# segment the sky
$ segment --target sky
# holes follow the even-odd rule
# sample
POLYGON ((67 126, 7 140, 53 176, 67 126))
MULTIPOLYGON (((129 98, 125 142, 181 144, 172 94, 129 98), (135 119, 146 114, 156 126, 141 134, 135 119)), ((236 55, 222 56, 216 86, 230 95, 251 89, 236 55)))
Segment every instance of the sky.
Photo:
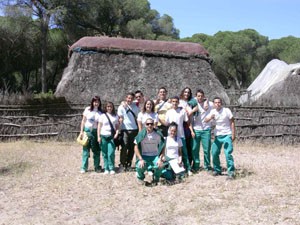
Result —
POLYGON ((209 35, 213 35, 220 31, 231 31, 235 32, 240 30, 249 29, 254 29, 261 35, 269 37, 270 40, 275 39, 279 39, 283 37, 292 36, 300 38, 300 0, 148 0, 150 3, 151 9, 155 9, 162 15, 167 14, 173 18, 173 22, 176 28, 180 30, 180 38, 189 37, 197 33, 201 33, 209 35))

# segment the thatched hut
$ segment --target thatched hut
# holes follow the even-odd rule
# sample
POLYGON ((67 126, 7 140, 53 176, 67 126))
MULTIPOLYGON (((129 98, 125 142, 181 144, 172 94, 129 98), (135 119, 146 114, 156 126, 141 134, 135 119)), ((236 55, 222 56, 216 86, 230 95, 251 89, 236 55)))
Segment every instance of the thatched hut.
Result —
POLYGON ((244 105, 250 104, 255 105, 275 107, 285 106, 286 107, 300 107, 300 63, 292 64, 288 64, 283 61, 276 59, 270 61, 259 75, 247 89, 248 94, 244 94, 244 95, 240 97, 239 102, 244 105))
POLYGON ((201 45, 194 43, 141 40, 120 38, 98 37, 85 37, 74 43, 70 48, 70 60, 68 66, 65 70, 56 91, 55 96, 64 96, 68 102, 75 103, 88 103, 93 95, 100 95, 103 100, 110 100, 116 103, 120 102, 127 92, 139 90, 143 91, 146 97, 155 98, 159 87, 164 86, 169 90, 169 96, 178 95, 183 88, 188 86, 194 91, 199 88, 203 89, 208 97, 221 96, 227 104, 229 99, 223 87, 211 69, 209 54, 201 45))

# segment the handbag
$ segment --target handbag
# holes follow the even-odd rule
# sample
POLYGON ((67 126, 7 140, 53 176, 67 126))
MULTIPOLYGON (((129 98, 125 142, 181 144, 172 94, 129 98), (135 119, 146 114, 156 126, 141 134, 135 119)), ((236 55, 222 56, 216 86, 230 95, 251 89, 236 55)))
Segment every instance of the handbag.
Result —
POLYGON ((123 142, 123 133, 121 132, 119 132, 117 138, 114 138, 114 136, 116 132, 111 121, 110 120, 107 114, 105 113, 106 116, 110 125, 111 129, 111 135, 113 139, 114 143, 116 147, 121 146, 123 142))
POLYGON ((89 140, 88 137, 87 133, 86 133, 84 130, 83 134, 82 139, 80 134, 79 134, 76 140, 77 142, 78 143, 83 146, 87 146, 89 140))

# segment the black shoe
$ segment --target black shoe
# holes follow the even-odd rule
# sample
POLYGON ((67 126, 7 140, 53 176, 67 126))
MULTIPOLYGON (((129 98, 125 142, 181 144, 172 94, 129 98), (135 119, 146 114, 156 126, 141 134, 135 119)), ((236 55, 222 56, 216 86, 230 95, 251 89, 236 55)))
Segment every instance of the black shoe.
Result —
POLYGON ((96 168, 95 169, 96 174, 97 173, 101 173, 102 169, 101 165, 100 167, 96 168))
POLYGON ((212 175, 215 176, 220 176, 221 174, 221 172, 213 171, 212 175))

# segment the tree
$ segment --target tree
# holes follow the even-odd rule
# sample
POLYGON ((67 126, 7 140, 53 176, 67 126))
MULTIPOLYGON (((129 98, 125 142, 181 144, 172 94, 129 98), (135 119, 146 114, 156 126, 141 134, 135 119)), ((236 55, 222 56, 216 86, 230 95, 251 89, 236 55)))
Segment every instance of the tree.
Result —
POLYGON ((22 13, 17 10, 13 12, 9 12, 10 15, 14 15, 13 17, 9 16, 0 18, 0 38, 1 42, 0 49, 0 66, 2 69, 0 70, 1 84, 1 89, 6 91, 13 92, 25 90, 29 87, 30 77, 32 71, 38 69, 40 60, 39 61, 40 55, 37 46, 38 40, 36 39, 34 34, 36 31, 33 26, 29 26, 33 23, 31 18, 23 15, 22 13))
POLYGON ((215 72, 220 79, 223 84, 227 87, 233 85, 237 88, 246 87, 251 83, 252 79, 256 77, 258 73, 261 69, 261 61, 265 62, 265 59, 268 53, 266 47, 268 43, 268 38, 264 36, 259 35, 255 30, 248 29, 236 32, 218 32, 210 42, 210 44, 207 48, 213 57, 214 62, 213 64, 213 68, 215 72))
POLYGON ((57 0, 15 0, 17 1, 12 0, 8 0, 7 3, 8 3, 7 7, 17 8, 23 10, 24 14, 34 19, 35 19, 35 24, 39 25, 40 36, 40 40, 41 62, 41 89, 42 93, 47 91, 46 81, 47 63, 47 58, 48 38, 49 26, 54 25, 53 22, 55 19, 55 17, 61 15, 64 8, 61 4, 61 1, 57 0))
POLYGON ((299 55, 300 49, 300 38, 298 38, 291 36, 287 36, 289 37, 280 38, 282 39, 271 40, 268 46, 268 49, 272 58, 277 58, 282 60, 289 64, 294 63, 296 63, 300 62, 300 53, 299 55))
POLYGON ((151 39, 157 39, 161 36, 166 36, 177 39, 179 38, 179 31, 174 27, 173 20, 169 15, 164 15, 162 18, 157 11, 150 8, 150 3, 146 0, 76 0, 70 1, 65 6, 67 12, 64 17, 61 18, 60 24, 69 36, 73 43, 79 38, 83 36, 87 36, 104 35, 114 37, 119 36, 132 38, 151 39))

